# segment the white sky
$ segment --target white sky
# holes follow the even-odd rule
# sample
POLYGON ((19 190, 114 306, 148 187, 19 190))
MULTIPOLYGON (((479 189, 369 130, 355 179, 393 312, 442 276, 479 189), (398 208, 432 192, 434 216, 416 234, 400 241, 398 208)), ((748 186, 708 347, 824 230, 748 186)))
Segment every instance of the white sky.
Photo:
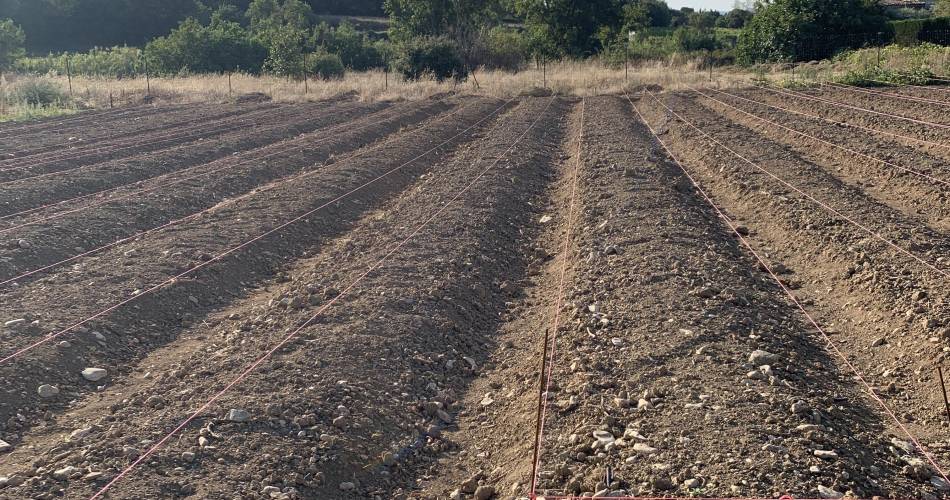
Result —
POLYGON ((685 6, 687 7, 691 7, 697 10, 718 10, 724 12, 731 10, 734 6, 736 0, 667 0, 667 4, 674 9, 678 9, 685 6))

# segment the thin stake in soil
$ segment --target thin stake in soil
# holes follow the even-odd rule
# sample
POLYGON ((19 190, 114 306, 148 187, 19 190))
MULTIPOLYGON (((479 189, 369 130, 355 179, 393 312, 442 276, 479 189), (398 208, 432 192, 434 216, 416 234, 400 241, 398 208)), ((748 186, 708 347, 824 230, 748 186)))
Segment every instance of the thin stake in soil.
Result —
POLYGON ((533 494, 535 487, 535 481, 539 459, 541 430, 545 383, 545 378, 550 329, 545 329, 544 336, 543 349, 541 355, 541 365, 539 374, 538 403, 536 417, 536 426, 534 440, 531 479, 531 490, 533 494))
POLYGON ((948 418, 948 421, 950 421, 950 401, 948 401, 948 397, 941 366, 940 365, 936 365, 937 370, 942 391, 942 393, 948 418))
MULTIPOLYGON (((553 364, 555 359, 557 335, 559 327, 560 313, 563 301, 566 276, 571 257, 571 241, 575 216, 575 210, 578 172, 581 165, 583 154, 584 130, 586 107, 586 100, 582 100, 579 125, 577 150, 571 182, 571 188, 566 230, 563 249, 563 264, 561 268, 557 293, 554 306, 552 326, 553 337, 551 341, 550 352, 551 359, 549 365, 541 372, 545 380, 544 387, 539 395, 540 410, 536 430, 535 449, 533 453, 532 473, 529 494, 531 498, 537 498, 536 494, 540 461, 540 449, 542 445, 547 403, 546 393, 550 388, 550 383, 553 376, 553 364)), ((545 356, 548 348, 547 330, 546 329, 545 344, 545 356)))
POLYGON ((147 88, 146 89, 146 97, 150 97, 150 79, 148 67, 148 63, 147 56, 143 53, 144 68, 147 88))
POLYGON ((67 54, 65 61, 66 70, 68 83, 68 87, 70 98, 74 97, 73 96, 73 90, 71 78, 71 73, 70 60, 67 54))

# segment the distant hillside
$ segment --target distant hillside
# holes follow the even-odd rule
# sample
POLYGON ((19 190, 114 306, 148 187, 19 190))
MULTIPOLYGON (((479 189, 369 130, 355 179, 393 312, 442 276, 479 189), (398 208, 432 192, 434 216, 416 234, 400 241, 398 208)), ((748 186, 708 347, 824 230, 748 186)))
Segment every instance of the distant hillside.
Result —
MULTIPOLYGON (((122 45, 140 46, 155 37, 165 35, 187 17, 196 17, 206 21, 213 9, 223 4, 232 4, 243 12, 252 0, 0 0, 0 18, 12 18, 25 30, 27 37, 27 49, 30 53, 43 55, 52 51, 84 51, 95 46, 104 47, 122 45)), ((305 0, 317 15, 336 15, 378 17, 384 16, 383 0, 305 0)))

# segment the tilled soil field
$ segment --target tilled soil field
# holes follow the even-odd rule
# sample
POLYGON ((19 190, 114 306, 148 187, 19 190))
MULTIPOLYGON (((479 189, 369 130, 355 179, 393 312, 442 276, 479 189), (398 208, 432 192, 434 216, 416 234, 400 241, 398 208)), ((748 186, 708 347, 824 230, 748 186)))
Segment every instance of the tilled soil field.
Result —
POLYGON ((765 88, 636 93, 592 98, 442 96, 415 102, 363 104, 343 99, 309 104, 141 107, 0 128, 0 377, 0 498, 571 498, 576 496, 750 498, 950 498, 950 432, 937 373, 950 352, 950 211, 946 116, 929 106, 944 96, 910 87, 873 94, 831 86, 792 94, 765 88))

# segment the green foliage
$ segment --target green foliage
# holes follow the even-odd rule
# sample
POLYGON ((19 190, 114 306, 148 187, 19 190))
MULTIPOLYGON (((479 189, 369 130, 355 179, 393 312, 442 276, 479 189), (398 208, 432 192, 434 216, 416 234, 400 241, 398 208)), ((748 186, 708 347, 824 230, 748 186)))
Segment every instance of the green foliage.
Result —
POLYGON ((908 72, 900 72, 877 67, 871 67, 866 69, 849 71, 845 76, 835 79, 837 82, 849 85, 872 87, 879 86, 885 86, 890 84, 897 85, 927 85, 931 83, 943 83, 933 80, 934 74, 927 68, 917 68, 908 72))
POLYGON ((28 35, 26 42, 28 52, 34 54, 68 51, 84 51, 96 46, 103 47, 127 45, 142 46, 154 37, 166 34, 186 18, 199 15, 201 4, 195 0, 0 0, 0 11, 20 24, 28 35))
POLYGON ((73 114, 78 111, 73 107, 67 106, 48 106, 44 107, 36 106, 20 103, 10 103, 5 106, 5 114, 0 114, 0 122, 12 122, 34 120, 73 114))
POLYGON ((683 52, 708 51, 712 51, 718 49, 718 43, 714 33, 709 29, 703 29, 692 27, 680 27, 675 30, 673 34, 673 38, 678 50, 683 52))
POLYGON ((602 60, 610 67, 623 67, 624 58, 628 56, 630 61, 667 60, 683 60, 701 58, 708 64, 719 65, 734 63, 734 54, 731 48, 731 44, 726 42, 726 38, 712 30, 703 30, 682 26, 677 28, 650 28, 639 32, 625 53, 623 41, 619 41, 607 48, 601 56, 602 60))
POLYGON ((54 83, 48 80, 37 78, 30 78, 16 83, 11 94, 11 100, 15 102, 21 102, 29 105, 38 107, 61 106, 69 101, 69 98, 61 87, 54 83))
POLYGON ((254 73, 259 72, 268 53, 264 45, 238 24, 231 22, 216 20, 209 26, 202 26, 197 20, 189 18, 167 36, 158 38, 149 43, 145 49, 151 64, 150 70, 158 74, 177 74, 183 72, 209 73, 241 70, 254 73))
POLYGON ((808 60, 827 57, 840 49, 849 47, 854 41, 844 37, 828 37, 828 34, 867 33, 887 32, 888 28, 887 21, 881 10, 867 0, 776 0, 761 8, 742 30, 738 39, 737 56, 740 63, 751 64, 759 62, 808 60))
POLYGON ((246 16, 250 23, 251 29, 257 32, 264 32, 287 26, 300 30, 306 30, 310 28, 314 15, 309 5, 300 0, 253 0, 246 11, 246 16))
POLYGON ((304 61, 304 68, 307 74, 316 76, 324 80, 341 79, 345 74, 345 68, 343 63, 338 55, 324 52, 311 53, 306 55, 304 61))
POLYGON ((687 26, 693 28, 701 30, 710 30, 715 27, 717 22, 721 15, 718 11, 700 11, 687 14, 687 26))
POLYGON ((492 69, 501 69, 511 71, 517 71, 523 66, 530 56, 530 43, 525 34, 514 29, 497 26, 481 33, 479 49, 476 53, 475 60, 477 65, 492 69))
POLYGON ((894 21, 891 23, 894 33, 893 41, 898 44, 908 46, 915 45, 922 42, 941 42, 946 43, 947 37, 945 32, 950 31, 950 16, 945 18, 913 19, 894 21))
POLYGON ((14 66, 14 70, 24 73, 40 75, 45 74, 66 74, 66 62, 68 58, 71 73, 76 75, 97 76, 120 78, 131 77, 144 72, 144 62, 141 49, 129 47, 113 47, 111 48, 94 48, 86 53, 72 54, 63 53, 59 54, 53 54, 43 57, 30 57, 19 59, 14 66))
POLYGON ((907 46, 892 44, 879 49, 874 48, 846 51, 836 56, 833 60, 836 66, 858 71, 876 70, 878 66, 892 70, 896 74, 913 74, 918 73, 945 74, 950 73, 950 48, 930 43, 922 43, 918 45, 907 46))
POLYGON ((15 60, 23 56, 25 53, 24 49, 25 37, 24 31, 10 19, 0 20, 0 72, 11 67, 15 60))
POLYGON ((264 70, 273 74, 287 77, 300 75, 303 69, 306 32, 291 26, 271 27, 262 35, 268 47, 268 55, 264 63, 264 70))
POLYGON ((651 27, 669 27, 672 21, 672 13, 666 3, 660 0, 633 0, 625 3, 622 8, 623 28, 621 32, 638 31, 651 27))
POLYGON ((753 13, 743 9, 736 8, 725 14, 716 20, 716 27, 723 28, 730 28, 734 29, 743 28, 753 16, 753 13))
POLYGON ((345 21, 334 29, 323 22, 315 28, 311 42, 313 46, 322 49, 328 53, 337 55, 345 67, 353 70, 360 71, 376 68, 380 68, 386 65, 386 53, 379 43, 372 42, 367 35, 356 30, 352 24, 345 21))
POLYGON ((417 38, 401 42, 396 46, 393 64, 394 69, 408 79, 415 80, 425 77, 432 77, 440 81, 450 78, 463 81, 467 76, 467 69, 463 61, 456 44, 452 41, 445 38, 417 38))
POLYGON ((391 20, 390 36, 396 43, 418 37, 447 37, 461 43, 470 39, 470 35, 482 28, 497 23, 503 11, 500 0, 458 1, 432 0, 385 0, 384 8, 391 20))
POLYGON ((526 27, 531 38, 533 52, 548 56, 562 56, 583 57, 597 53, 602 49, 605 38, 616 38, 605 33, 619 33, 621 16, 619 4, 612 0, 513 0, 516 13, 524 18, 526 27))
MULTIPOLYGON (((153 38, 166 35, 188 17, 193 17, 208 25, 215 15, 221 20, 246 24, 250 21, 244 14, 251 4, 252 0, 0 0, 0 16, 14 19, 28 34, 26 45, 28 53, 39 55, 62 51, 81 52, 96 46, 105 47, 129 45, 142 47, 153 38)), ((311 11, 326 14, 365 16, 383 16, 382 0, 303 0, 291 2, 279 15, 283 20, 276 24, 285 24, 288 18, 299 18, 301 12, 308 18, 308 25, 299 27, 309 27, 311 11)), ((286 2, 278 2, 278 8, 286 2)))

